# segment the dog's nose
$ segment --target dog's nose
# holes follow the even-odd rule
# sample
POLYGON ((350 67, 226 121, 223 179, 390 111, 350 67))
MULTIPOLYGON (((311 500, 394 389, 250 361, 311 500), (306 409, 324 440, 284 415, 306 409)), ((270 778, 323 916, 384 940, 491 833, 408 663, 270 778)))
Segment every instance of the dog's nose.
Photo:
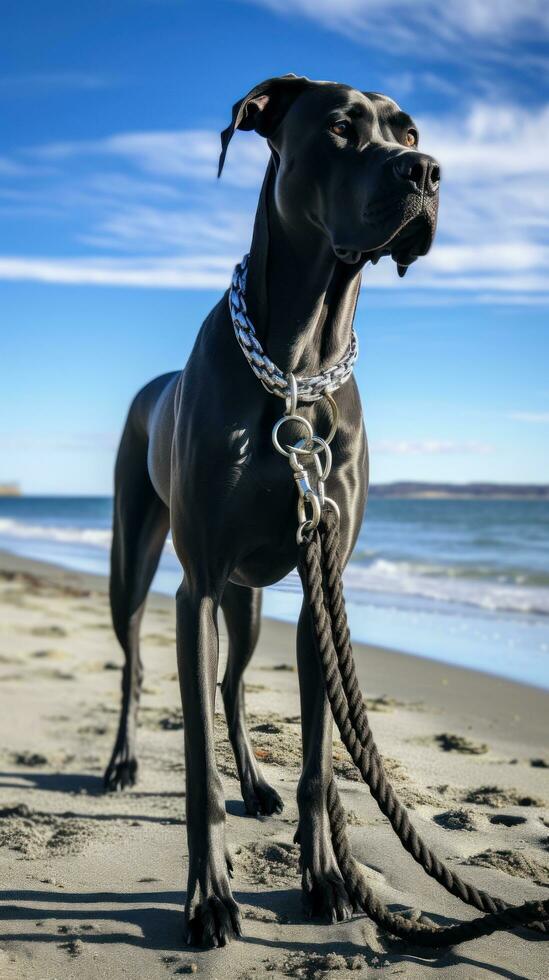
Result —
POLYGON ((438 191, 440 179, 440 167, 435 159, 427 155, 416 151, 400 153, 393 162, 394 172, 398 179, 407 181, 412 184, 416 192, 432 195, 438 191))

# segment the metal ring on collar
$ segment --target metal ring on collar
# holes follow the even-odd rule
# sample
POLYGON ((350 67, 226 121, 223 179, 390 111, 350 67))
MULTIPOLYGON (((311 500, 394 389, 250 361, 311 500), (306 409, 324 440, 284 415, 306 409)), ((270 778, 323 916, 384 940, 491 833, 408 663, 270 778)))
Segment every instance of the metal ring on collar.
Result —
MULTIPOLYGON (((289 391, 285 396, 286 409, 284 413, 288 416, 295 415, 297 411, 298 400, 299 401, 297 380, 294 374, 290 372, 287 376, 287 383, 289 391)), ((323 396, 329 404, 332 420, 330 430, 324 440, 327 444, 331 443, 337 431, 339 420, 339 413, 337 404, 331 394, 325 392, 323 396)))
POLYGON ((325 496, 323 503, 323 507, 327 506, 331 507, 334 511, 337 518, 338 524, 340 521, 340 510, 338 505, 335 500, 329 497, 325 496))
MULTIPOLYGON (((291 372, 287 377, 289 392, 285 397, 286 407, 285 414, 288 416, 296 414, 299 397, 298 393, 297 380, 291 372)), ((334 398, 327 391, 323 396, 328 403, 330 408, 332 421, 328 434, 323 438, 327 445, 331 443, 337 431, 339 422, 339 413, 337 405, 334 398)))
POLYGON ((328 434, 324 440, 327 444, 331 443, 337 431, 339 420, 339 413, 337 405, 332 395, 327 392, 325 392, 324 396, 328 402, 332 413, 332 424, 328 434))
POLYGON ((293 373, 289 373, 287 377, 289 392, 285 397, 285 401, 286 405, 285 414, 289 416, 295 415, 297 410, 298 396, 298 392, 297 381, 293 373))
POLYGON ((305 536, 316 529, 315 528, 312 521, 305 521, 304 523, 299 525, 296 534, 296 541, 298 545, 302 544, 304 540, 311 540, 305 536))
POLYGON ((278 437, 278 432, 283 424, 292 421, 300 423, 304 426, 308 434, 309 439, 313 438, 313 432, 312 427, 308 420, 298 415, 283 415, 275 424, 272 431, 272 441, 276 450, 288 459, 293 449, 288 450, 283 448, 280 443, 278 437))

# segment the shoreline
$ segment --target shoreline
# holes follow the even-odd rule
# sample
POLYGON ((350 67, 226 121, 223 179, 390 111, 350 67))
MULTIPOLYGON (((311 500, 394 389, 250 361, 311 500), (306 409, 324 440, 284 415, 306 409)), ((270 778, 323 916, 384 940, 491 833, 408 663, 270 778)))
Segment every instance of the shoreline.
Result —
MULTIPOLYGON (((483 678, 485 683, 493 683, 526 689, 548 696, 549 688, 493 673, 485 669, 458 665, 426 655, 378 643, 372 643, 356 640, 353 635, 353 645, 355 649, 372 650, 391 656, 401 664, 401 658, 407 668, 412 660, 422 674, 432 673, 436 675, 452 673, 457 677, 461 672, 467 677, 483 678)), ((79 580, 100 592, 108 594, 108 576, 99 573, 75 570, 64 565, 20 555, 0 547, 0 569, 51 575, 57 577, 76 576, 79 580)), ((280 626, 295 632, 295 623, 287 619, 262 614, 262 628, 271 623, 273 628, 280 626)), ((174 597, 163 592, 151 590, 147 602, 153 601, 164 604, 167 609, 174 604, 174 597)))
MULTIPOLYGON (((397 650, 549 689, 549 576, 543 565, 544 548, 549 546, 545 504, 495 501, 443 504, 372 498, 368 514, 345 574, 348 617, 354 640, 397 650)), ((0 509, 0 549, 89 573, 108 574, 113 498, 24 498, 0 509)), ((302 594, 296 572, 264 590, 263 614, 293 624, 298 620, 302 594)), ((172 596, 181 582, 181 569, 169 538, 152 587, 172 596)))

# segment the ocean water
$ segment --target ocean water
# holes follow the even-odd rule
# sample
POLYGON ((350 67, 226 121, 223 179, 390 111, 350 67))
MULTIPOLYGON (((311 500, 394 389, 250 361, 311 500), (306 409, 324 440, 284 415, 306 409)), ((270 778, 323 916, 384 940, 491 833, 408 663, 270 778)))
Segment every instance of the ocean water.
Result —
MULTIPOLYGON (((371 498, 354 555, 344 576, 352 636, 361 640, 549 688, 549 502, 513 500, 420 500, 371 498)), ((110 498, 29 497, 25 498, 0 498, 0 548, 83 571, 108 573, 112 502, 110 498)), ((295 573, 265 591, 264 611, 275 618, 296 621, 300 605, 300 583, 295 573)), ((168 539, 153 588, 173 595, 182 577, 179 564, 168 539)))

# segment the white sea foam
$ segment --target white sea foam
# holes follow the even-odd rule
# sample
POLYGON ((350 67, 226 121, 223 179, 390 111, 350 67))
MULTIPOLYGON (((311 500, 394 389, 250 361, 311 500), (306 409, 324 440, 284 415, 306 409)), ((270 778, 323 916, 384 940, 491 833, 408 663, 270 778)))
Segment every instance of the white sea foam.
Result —
MULTIPOLYGON (((355 603, 375 602, 375 596, 391 596, 397 605, 399 597, 409 600, 415 598, 436 604, 463 605, 493 612, 503 612, 549 616, 549 588, 525 584, 518 573, 508 581, 494 570, 491 578, 488 569, 470 569, 466 572, 456 567, 423 562, 397 561, 369 557, 364 563, 351 561, 345 572, 345 581, 355 603)), ((98 555, 106 555, 111 543, 111 529, 72 526, 63 524, 45 524, 31 523, 4 517, 0 522, 0 545, 10 548, 10 542, 33 542, 71 547, 83 547, 98 555)), ((284 591, 298 592, 301 586, 294 572, 274 588, 284 591)), ((165 551, 173 556, 173 546, 169 538, 165 551)))
POLYGON ((100 548, 109 549, 111 541, 111 531, 107 529, 83 528, 60 525, 44 525, 27 523, 11 519, 0 519, 0 538, 10 538, 41 541, 57 542, 71 544, 84 544, 100 548))
MULTIPOLYGON (((443 569, 429 565, 437 574, 426 574, 424 565, 379 559, 366 566, 351 561, 345 571, 344 578, 349 597, 358 604, 375 601, 376 596, 391 597, 396 607, 400 599, 410 600, 414 598, 436 604, 471 606, 483 611, 528 614, 538 616, 549 616, 549 589, 510 584, 503 585, 493 581, 457 578, 451 575, 439 574, 443 569)), ((301 588, 297 573, 293 573, 273 588, 298 593, 301 588)))
POLYGON ((549 589, 540 587, 501 583, 496 580, 457 577, 444 569, 436 567, 436 574, 426 572, 425 566, 404 562, 394 562, 379 558, 366 567, 351 562, 345 572, 346 585, 355 593, 372 592, 390 594, 396 596, 414 596, 440 603, 457 603, 486 610, 540 615, 549 616, 549 589))

